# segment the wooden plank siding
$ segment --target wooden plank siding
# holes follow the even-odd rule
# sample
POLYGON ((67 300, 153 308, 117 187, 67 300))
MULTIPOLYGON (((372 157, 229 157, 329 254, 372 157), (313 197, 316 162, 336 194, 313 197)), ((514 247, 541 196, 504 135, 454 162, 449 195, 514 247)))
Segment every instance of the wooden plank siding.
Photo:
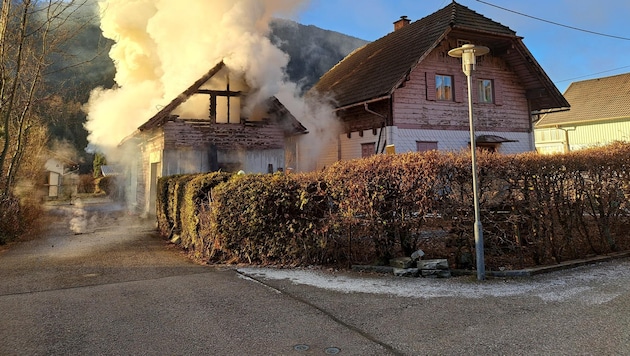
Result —
MULTIPOLYGON (((399 128, 445 130, 468 130, 468 107, 466 78, 462 71, 460 60, 447 55, 448 49, 454 45, 444 41, 410 73, 409 80, 393 94, 393 125, 399 128), (435 95, 427 94, 435 90, 434 74, 449 75, 453 77, 454 100, 450 101, 431 100, 435 95)), ((531 128, 529 111, 524 89, 516 76, 501 59, 487 55, 479 60, 477 69, 473 74, 473 85, 474 111, 477 130, 497 132, 530 132, 531 128), (477 103, 476 83, 477 79, 493 79, 495 103, 477 103)))
POLYGON ((280 126, 263 123, 252 124, 251 126, 243 124, 211 124, 208 122, 200 122, 194 123, 181 120, 167 122, 163 127, 164 133, 164 145, 165 149, 187 147, 206 147, 212 144, 221 150, 256 149, 260 150, 271 149, 280 149, 284 148, 284 132, 280 126))

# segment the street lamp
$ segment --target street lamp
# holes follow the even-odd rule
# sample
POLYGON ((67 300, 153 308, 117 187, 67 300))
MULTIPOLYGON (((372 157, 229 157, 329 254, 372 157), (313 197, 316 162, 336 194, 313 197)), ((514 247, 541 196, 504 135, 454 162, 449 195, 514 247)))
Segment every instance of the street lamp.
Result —
POLYGON ((461 47, 453 49, 448 52, 449 56, 462 59, 462 69, 467 78, 469 115, 470 137, 472 164, 473 191, 475 219, 474 228, 474 233, 476 253, 477 280, 485 280, 484 250, 483 233, 482 224, 480 220, 479 203, 479 194, 477 178, 476 155, 476 140, 475 135, 472 102, 472 73, 475 69, 476 61, 476 57, 483 55, 489 52, 489 48, 482 46, 476 46, 472 44, 466 44, 461 47))

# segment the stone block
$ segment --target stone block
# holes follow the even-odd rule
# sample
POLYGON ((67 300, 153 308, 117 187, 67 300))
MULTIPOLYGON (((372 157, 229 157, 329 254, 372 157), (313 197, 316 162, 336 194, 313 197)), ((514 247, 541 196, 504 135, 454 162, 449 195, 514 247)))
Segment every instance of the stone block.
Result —
POLYGON ((415 261, 418 260, 419 260, 425 255, 424 251, 420 250, 416 250, 418 251, 413 252, 411 256, 411 259, 415 261))
POLYGON ((417 267, 422 270, 431 270, 440 269, 445 270, 449 269, 448 260, 446 259, 432 259, 430 260, 419 260, 417 264, 417 267))
POLYGON ((438 269, 422 269, 424 270, 420 270, 421 274, 422 277, 429 278, 450 278, 451 274, 450 270, 438 269))
POLYGON ((403 277, 418 277, 419 275, 419 269, 417 268, 394 268, 392 273, 396 276, 403 277))

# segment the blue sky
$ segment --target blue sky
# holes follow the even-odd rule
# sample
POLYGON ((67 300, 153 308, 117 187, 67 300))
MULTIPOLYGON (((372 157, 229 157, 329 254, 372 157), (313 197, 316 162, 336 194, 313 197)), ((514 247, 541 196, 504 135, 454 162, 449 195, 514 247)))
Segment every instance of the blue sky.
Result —
MULTIPOLYGON (((491 19, 509 27, 522 37, 525 44, 560 91, 564 92, 571 82, 630 72, 630 40, 612 38, 579 31, 544 22, 497 8, 486 3, 572 27, 619 37, 630 38, 630 26, 627 21, 630 16, 630 0, 482 0, 456 0, 461 4, 491 19)), ((380 38, 393 30, 393 23, 403 15, 414 21, 426 16, 449 4, 452 0, 312 0, 302 7, 295 20, 306 25, 314 25, 321 28, 336 31, 370 41, 380 38)))

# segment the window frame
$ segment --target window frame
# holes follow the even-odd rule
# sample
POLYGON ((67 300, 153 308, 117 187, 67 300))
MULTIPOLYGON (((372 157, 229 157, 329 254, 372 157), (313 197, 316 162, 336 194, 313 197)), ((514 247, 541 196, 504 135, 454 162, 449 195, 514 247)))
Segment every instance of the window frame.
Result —
POLYGON ((494 104, 496 95, 495 94, 495 88, 494 79, 480 78, 477 81, 477 103, 486 104, 494 104), (489 87, 489 92, 485 88, 484 83, 489 83, 490 89, 489 87), (489 98, 488 99, 487 94, 489 94, 489 98))
POLYGON ((453 75, 441 74, 435 73, 435 101, 454 101, 454 85, 455 79, 453 75), (443 85, 444 79, 448 79, 449 85, 443 85))
POLYGON ((438 150, 438 141, 433 141, 417 140, 416 143, 416 151, 419 152, 425 152, 434 150, 438 150), (421 146, 427 146, 421 150, 421 146), (427 147, 430 146, 432 147, 427 147))
POLYGON ((366 158, 372 156, 376 154, 376 142, 370 142, 366 143, 361 143, 361 156, 362 158, 366 158))

